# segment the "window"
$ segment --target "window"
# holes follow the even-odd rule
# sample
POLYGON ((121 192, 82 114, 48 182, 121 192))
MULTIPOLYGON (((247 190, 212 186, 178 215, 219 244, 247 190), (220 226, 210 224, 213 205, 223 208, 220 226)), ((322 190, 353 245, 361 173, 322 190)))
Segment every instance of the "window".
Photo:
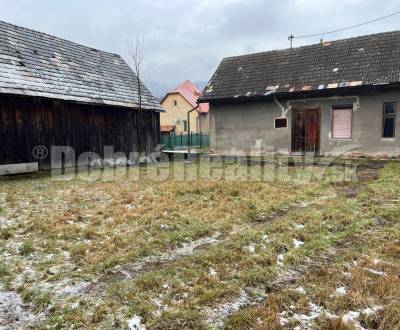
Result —
POLYGON ((286 128, 287 126, 287 118, 275 118, 275 128, 286 128))
POLYGON ((172 103, 173 107, 176 107, 177 105, 177 100, 173 100, 172 103))
POLYGON ((332 107, 332 139, 352 139, 352 115, 353 111, 352 106, 343 106, 339 107, 332 107))
POLYGON ((186 132, 187 132, 188 128, 188 125, 187 120, 183 120, 183 128, 184 126, 183 131, 186 132))
POLYGON ((383 109, 383 120, 382 137, 385 138, 393 138, 395 135, 396 112, 396 103, 385 103, 383 109))

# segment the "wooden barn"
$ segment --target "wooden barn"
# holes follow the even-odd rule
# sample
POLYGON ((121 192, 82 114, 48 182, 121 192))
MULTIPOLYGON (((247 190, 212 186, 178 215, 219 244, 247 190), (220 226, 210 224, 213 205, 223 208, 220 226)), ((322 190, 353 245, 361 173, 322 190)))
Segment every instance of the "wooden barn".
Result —
POLYGON ((0 174, 35 168, 44 169, 51 169, 51 148, 55 146, 66 146, 73 149, 76 159, 84 152, 94 152, 103 158, 104 154, 104 147, 112 147, 115 151, 128 155, 133 152, 151 152, 159 142, 160 134, 159 112, 163 111, 157 100, 141 82, 139 98, 137 77, 124 60, 118 55, 87 47, 49 35, 13 25, 0 21, 0 174))

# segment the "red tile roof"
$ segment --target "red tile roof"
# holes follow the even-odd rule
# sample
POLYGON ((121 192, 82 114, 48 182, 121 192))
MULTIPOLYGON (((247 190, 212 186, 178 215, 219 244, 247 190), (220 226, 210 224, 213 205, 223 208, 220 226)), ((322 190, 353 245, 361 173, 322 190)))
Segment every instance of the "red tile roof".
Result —
MULTIPOLYGON (((177 93, 179 94, 187 100, 193 107, 197 107, 197 101, 200 95, 201 95, 201 92, 191 81, 187 80, 181 84, 176 88, 167 93, 167 95, 177 93)), ((203 113, 208 113, 209 109, 209 104, 207 103, 203 103, 199 105, 198 112, 203 113)))
POLYGON ((163 132, 172 132, 175 128, 177 126, 173 125, 161 125, 160 127, 160 131, 163 132))

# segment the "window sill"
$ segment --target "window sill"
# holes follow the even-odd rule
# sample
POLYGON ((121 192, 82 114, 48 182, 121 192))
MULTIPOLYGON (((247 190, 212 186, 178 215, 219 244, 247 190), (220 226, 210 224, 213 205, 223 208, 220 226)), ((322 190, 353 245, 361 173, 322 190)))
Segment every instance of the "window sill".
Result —
POLYGON ((354 139, 352 138, 330 138, 331 141, 351 141, 354 139))
POLYGON ((396 140, 396 138, 381 138, 381 141, 384 142, 395 142, 396 140))

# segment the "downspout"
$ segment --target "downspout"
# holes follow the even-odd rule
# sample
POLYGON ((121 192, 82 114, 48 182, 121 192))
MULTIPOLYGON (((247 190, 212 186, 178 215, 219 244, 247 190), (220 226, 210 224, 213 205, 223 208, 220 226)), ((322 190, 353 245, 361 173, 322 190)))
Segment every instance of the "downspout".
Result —
POLYGON ((199 108, 199 105, 197 105, 197 106, 187 112, 187 116, 188 130, 188 160, 190 159, 191 149, 191 140, 190 123, 190 115, 191 113, 199 108))

